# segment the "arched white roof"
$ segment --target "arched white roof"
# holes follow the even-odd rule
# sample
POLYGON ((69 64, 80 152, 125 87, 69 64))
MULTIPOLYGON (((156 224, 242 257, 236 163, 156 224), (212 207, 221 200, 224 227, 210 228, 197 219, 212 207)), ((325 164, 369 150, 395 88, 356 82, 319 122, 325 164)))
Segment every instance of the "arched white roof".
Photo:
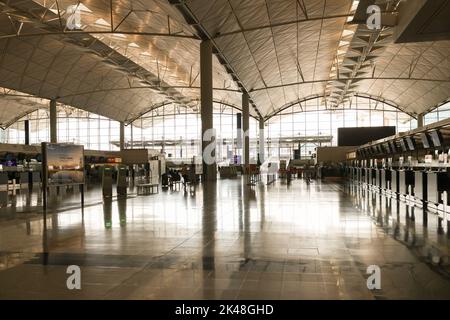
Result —
POLYGON ((241 102, 241 89, 248 91, 253 105, 252 115, 267 117, 289 103, 313 96, 322 96, 328 108, 336 108, 356 95, 366 95, 394 103, 398 108, 413 115, 424 112, 450 97, 450 40, 398 44, 394 42, 394 28, 387 27, 380 30, 368 30, 364 24, 350 24, 355 12, 355 2, 350 0, 182 0, 116 0, 109 2, 94 0, 76 2, 76 9, 80 14, 80 25, 71 30, 67 24, 74 1, 41 1, 8 1, 0 6, 0 88, 0 123, 4 125, 35 108, 47 106, 45 100, 13 95, 12 92, 48 99, 55 99, 59 102, 120 121, 131 122, 154 106, 170 102, 193 108, 197 108, 200 95, 199 48, 201 38, 212 39, 216 52, 213 62, 214 100, 238 107, 241 102))

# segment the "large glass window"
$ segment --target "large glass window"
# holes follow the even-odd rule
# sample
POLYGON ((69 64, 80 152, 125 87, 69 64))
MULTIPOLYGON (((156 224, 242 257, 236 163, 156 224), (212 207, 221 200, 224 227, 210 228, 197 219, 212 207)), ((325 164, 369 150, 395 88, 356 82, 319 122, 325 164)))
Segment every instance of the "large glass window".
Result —
MULTIPOLYGON (((194 156, 201 155, 201 120, 199 111, 171 104, 151 111, 134 121, 133 128, 139 127, 140 136, 133 135, 133 143, 134 147, 144 147, 164 150, 168 159, 173 159, 189 161, 194 156)), ((240 111, 232 107, 214 102, 213 122, 216 133, 216 156, 219 162, 228 162, 233 161, 235 155, 241 155, 241 149, 237 144, 237 115, 240 111)), ((249 124, 250 138, 250 157, 252 162, 255 162, 257 158, 257 147, 258 123, 254 118, 250 118, 249 124)))
MULTIPOLYGON (((265 156, 288 156, 292 159, 296 151, 300 150, 300 156, 306 158, 311 157, 317 146, 337 146, 337 128, 346 127, 379 126, 395 126, 398 132, 408 131, 417 127, 417 121, 409 115, 388 104, 362 97, 354 97, 351 101, 336 109, 327 109, 322 98, 317 98, 295 104, 270 117, 265 123, 265 156)), ((125 128, 125 138, 126 148, 143 148, 156 149, 165 152, 168 159, 188 160, 201 153, 201 120, 199 110, 185 107, 175 104, 169 104, 150 111, 139 118, 125 128)), ((58 141, 83 144, 86 149, 101 150, 119 150, 119 139, 120 126, 119 122, 88 112, 65 106, 58 106, 58 141)), ((237 115, 240 111, 232 107, 218 103, 214 103, 213 121, 216 132, 217 147, 216 154, 218 161, 231 161, 242 154, 242 150, 237 143, 237 115)), ((30 143, 37 144, 43 141, 49 141, 49 117, 48 110, 38 110, 24 117, 2 132, 1 138, 4 143, 24 143, 24 120, 29 120, 31 132, 30 143)), ((258 158, 259 128, 258 121, 251 116, 250 121, 250 162, 256 162, 258 158)), ((436 121, 450 115, 450 104, 437 108, 432 114, 426 116, 427 121, 436 121)))
POLYGON ((337 128, 347 127, 395 126, 398 132, 408 131, 417 127, 417 121, 409 115, 400 111, 389 104, 363 97, 354 97, 351 102, 344 103, 342 107, 335 109, 326 109, 322 98, 316 98, 296 104, 283 110, 269 119, 266 124, 266 129, 269 139, 265 152, 268 156, 288 156, 293 158, 294 150, 299 150, 302 159, 312 157, 317 146, 337 146, 337 128))
MULTIPOLYGON (((58 106, 57 121, 57 127, 58 141, 66 143, 83 144, 86 149, 112 151, 119 150, 118 146, 111 142, 119 140, 119 123, 104 117, 74 108, 66 106, 58 106)), ((50 140, 49 129, 50 126, 48 110, 38 110, 27 115, 3 131, 2 142, 9 143, 23 144, 25 140, 24 125, 24 120, 29 120, 30 130, 30 144, 38 144, 50 140)))
POLYGON ((424 116, 424 124, 426 125, 439 121, 449 118, 450 118, 450 101, 448 101, 435 109, 424 116))
MULTIPOLYGON (((125 142, 126 148, 146 148, 160 150, 165 153, 167 158, 188 161, 193 157, 201 154, 201 121, 199 111, 172 104, 152 110, 125 127, 125 142)), ((67 106, 58 105, 57 121, 58 141, 85 145, 85 149, 112 151, 119 150, 120 130, 120 123, 98 115, 67 106)), ((237 115, 240 111, 234 108, 220 104, 214 104, 213 120, 217 143, 216 155, 219 161, 231 161, 235 155, 241 155, 241 149, 236 145, 237 130, 237 115)), ((50 140, 49 133, 49 110, 38 110, 24 117, 5 130, 2 130, 1 141, 5 143, 12 143, 23 144, 25 140, 24 127, 24 121, 29 119, 30 127, 30 144, 37 144, 50 140)), ((257 160, 258 123, 254 118, 250 118, 250 156, 253 162, 257 160)))

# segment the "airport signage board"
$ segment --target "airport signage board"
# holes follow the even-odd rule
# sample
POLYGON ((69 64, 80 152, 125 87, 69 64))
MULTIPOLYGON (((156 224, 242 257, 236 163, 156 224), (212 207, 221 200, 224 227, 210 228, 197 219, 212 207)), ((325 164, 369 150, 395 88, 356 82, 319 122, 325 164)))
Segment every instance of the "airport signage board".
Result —
POLYGON ((45 187, 46 186, 79 185, 84 184, 84 146, 71 144, 57 143, 47 143, 42 143, 43 167, 43 177, 45 187))

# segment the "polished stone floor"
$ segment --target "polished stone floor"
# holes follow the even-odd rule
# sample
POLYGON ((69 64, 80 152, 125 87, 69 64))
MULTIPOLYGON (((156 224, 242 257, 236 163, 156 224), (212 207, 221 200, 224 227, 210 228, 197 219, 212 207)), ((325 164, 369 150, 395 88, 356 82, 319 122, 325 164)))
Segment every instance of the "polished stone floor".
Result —
POLYGON ((215 184, 200 185, 195 191, 166 190, 154 195, 138 196, 130 193, 128 197, 103 201, 98 187, 87 190, 84 211, 79 207, 79 193, 62 193, 52 198, 47 218, 43 219, 40 197, 35 193, 18 195, 13 206, 0 209, 0 299, 450 299, 449 239, 446 228, 439 230, 436 217, 429 213, 427 227, 423 222, 423 213, 418 209, 352 185, 315 182, 308 186, 301 180, 293 180, 289 186, 281 180, 267 187, 263 182, 251 188, 240 178, 232 180, 220 180, 215 184), (68 290, 66 285, 68 265, 78 265, 81 269, 82 290, 68 290), (378 265, 381 269, 381 290, 369 291, 366 282, 368 265, 378 265))

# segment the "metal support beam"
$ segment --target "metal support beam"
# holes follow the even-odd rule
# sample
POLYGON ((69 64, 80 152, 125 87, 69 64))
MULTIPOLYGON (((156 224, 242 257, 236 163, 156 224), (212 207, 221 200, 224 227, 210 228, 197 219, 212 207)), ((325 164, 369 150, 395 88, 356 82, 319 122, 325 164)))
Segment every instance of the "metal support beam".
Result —
POLYGON ((202 144, 203 178, 204 181, 215 181, 217 178, 215 156, 215 132, 213 128, 213 85, 212 62, 212 50, 213 46, 211 40, 203 40, 200 45, 200 77, 201 87, 200 91, 201 101, 201 112, 202 134, 202 144))
MULTIPOLYGON (((249 92, 245 87, 243 83, 240 79, 237 73, 232 66, 225 56, 221 51, 215 42, 214 38, 202 24, 192 11, 184 0, 169 0, 169 2, 177 8, 188 24, 192 25, 196 29, 199 38, 205 41, 208 39, 212 42, 215 54, 217 58, 231 76, 239 88, 244 91, 249 92)), ((251 98, 248 98, 251 104, 258 116, 262 116, 261 115, 260 111, 259 111, 251 98)))
POLYGON ((50 142, 53 143, 57 143, 57 111, 56 100, 52 99, 51 101, 50 99, 50 142))

